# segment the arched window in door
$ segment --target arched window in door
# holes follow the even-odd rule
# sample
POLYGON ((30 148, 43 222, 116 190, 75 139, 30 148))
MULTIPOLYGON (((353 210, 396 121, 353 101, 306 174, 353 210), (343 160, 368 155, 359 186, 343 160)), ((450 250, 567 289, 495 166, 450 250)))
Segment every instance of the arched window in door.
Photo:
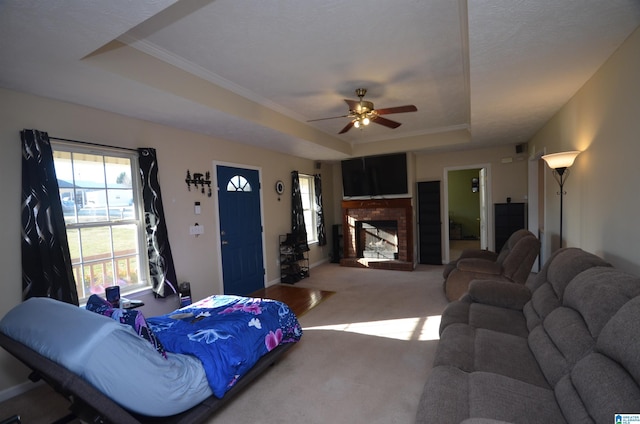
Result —
POLYGON ((247 180, 246 178, 240 175, 235 175, 228 180, 227 187, 227 191, 236 192, 251 192, 252 190, 251 184, 247 180))

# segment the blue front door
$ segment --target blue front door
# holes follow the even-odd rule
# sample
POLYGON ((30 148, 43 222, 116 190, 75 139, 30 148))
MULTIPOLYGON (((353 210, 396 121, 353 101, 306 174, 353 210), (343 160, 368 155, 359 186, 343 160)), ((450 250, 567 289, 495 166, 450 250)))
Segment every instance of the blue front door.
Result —
POLYGON ((254 170, 218 165, 217 170, 221 249, 223 275, 224 293, 245 296, 259 289, 264 288, 264 274, 260 193, 259 172, 254 170))

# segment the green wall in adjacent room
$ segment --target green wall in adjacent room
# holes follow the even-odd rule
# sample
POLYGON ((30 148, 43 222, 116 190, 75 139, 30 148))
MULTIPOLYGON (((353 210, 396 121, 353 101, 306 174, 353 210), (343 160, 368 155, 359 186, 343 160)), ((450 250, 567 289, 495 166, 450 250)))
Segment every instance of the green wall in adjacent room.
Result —
POLYGON ((472 192, 472 178, 478 178, 480 169, 468 169, 462 170, 450 171, 448 175, 448 192, 449 214, 450 222, 461 225, 462 233, 462 238, 480 238, 480 230, 479 219, 480 215, 479 192, 472 192))

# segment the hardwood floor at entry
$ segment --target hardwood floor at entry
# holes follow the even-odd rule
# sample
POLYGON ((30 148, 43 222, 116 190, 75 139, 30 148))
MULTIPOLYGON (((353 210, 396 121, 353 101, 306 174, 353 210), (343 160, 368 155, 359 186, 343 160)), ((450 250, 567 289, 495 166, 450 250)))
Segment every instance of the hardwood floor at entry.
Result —
POLYGON ((286 303, 295 314, 300 317, 335 293, 336 292, 304 288, 280 284, 276 284, 256 291, 250 294, 251 297, 257 297, 277 300, 286 303))

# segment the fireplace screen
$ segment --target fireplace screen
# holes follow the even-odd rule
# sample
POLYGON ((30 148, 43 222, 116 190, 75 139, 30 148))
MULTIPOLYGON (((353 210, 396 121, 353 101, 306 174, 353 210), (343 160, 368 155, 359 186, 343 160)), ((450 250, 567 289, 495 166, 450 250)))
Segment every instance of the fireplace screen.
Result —
POLYGON ((361 258, 388 260, 398 259, 398 224, 396 220, 380 220, 376 221, 356 221, 356 244, 357 256, 361 258))

